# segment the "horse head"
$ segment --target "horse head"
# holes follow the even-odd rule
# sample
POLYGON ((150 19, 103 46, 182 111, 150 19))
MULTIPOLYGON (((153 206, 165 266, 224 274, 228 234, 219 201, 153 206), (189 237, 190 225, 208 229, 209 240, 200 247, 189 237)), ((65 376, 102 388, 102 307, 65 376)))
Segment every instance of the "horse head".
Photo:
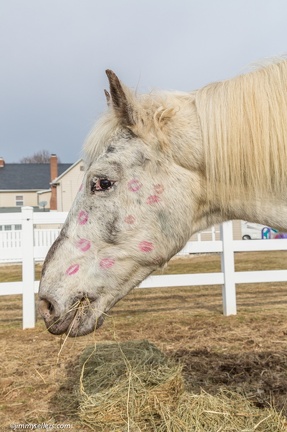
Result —
POLYGON ((110 308, 156 269, 164 264, 183 247, 194 231, 199 208, 203 208, 203 203, 201 182, 203 165, 197 116, 192 95, 164 93, 137 96, 129 89, 123 85, 112 71, 107 71, 110 89, 106 94, 109 109, 98 122, 88 138, 85 147, 86 170, 83 182, 59 236, 50 249, 43 266, 39 295, 39 309, 50 332, 54 334, 66 333, 70 336, 85 335, 101 325, 110 308))

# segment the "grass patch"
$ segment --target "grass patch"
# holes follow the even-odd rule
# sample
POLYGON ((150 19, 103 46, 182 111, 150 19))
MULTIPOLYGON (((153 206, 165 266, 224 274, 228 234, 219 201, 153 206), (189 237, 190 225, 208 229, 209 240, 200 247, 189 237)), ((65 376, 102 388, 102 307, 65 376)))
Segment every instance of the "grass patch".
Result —
MULTIPOLYGON (((13 264, 5 265, 1 264, 0 267, 0 283, 3 282, 14 282, 21 281, 22 279, 22 265, 18 264, 13 264)), ((35 280, 39 280, 40 278, 42 265, 38 263, 36 264, 35 265, 35 280)))

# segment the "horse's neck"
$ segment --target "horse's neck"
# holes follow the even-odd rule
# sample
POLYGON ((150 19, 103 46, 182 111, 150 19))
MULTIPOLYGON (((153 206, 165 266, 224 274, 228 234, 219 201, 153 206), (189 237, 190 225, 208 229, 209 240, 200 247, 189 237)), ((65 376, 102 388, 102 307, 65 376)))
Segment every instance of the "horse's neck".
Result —
POLYGON ((275 228, 279 228, 283 231, 287 231, 287 196, 285 202, 277 200, 247 201, 245 203, 244 199, 231 201, 223 210, 215 202, 213 203, 206 204, 204 209, 198 214, 198 219, 193 231, 199 231, 215 224, 228 220, 239 219, 257 223, 275 228))

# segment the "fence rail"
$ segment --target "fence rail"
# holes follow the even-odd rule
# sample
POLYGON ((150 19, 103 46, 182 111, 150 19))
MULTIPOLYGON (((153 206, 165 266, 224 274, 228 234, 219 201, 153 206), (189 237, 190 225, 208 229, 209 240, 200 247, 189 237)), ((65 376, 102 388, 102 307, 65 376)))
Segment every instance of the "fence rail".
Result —
MULTIPOLYGON (((221 253, 221 272, 213 273, 169 275, 151 276, 140 284, 140 288, 170 287, 181 286, 212 285, 218 284, 222 285, 223 307, 223 314, 228 315, 236 314, 236 291, 235 287, 237 283, 276 282, 287 281, 287 270, 235 272, 234 259, 234 252, 273 250, 287 250, 287 239, 253 241, 233 240, 232 221, 223 223, 220 227, 221 240, 188 242, 179 255, 198 253, 221 253)), ((51 244, 58 234, 59 229, 49 229, 39 233, 40 229, 33 227, 37 225, 63 224, 68 214, 59 212, 34 213, 32 207, 23 207, 20 214, 0 214, 0 225, 15 223, 23 225, 21 232, 7 247, 7 241, 0 242, 0 262, 6 259, 22 261, 22 282, 14 282, 0 283, 0 295, 8 295, 21 294, 23 307, 23 328, 33 328, 35 324, 35 295, 38 291, 40 281, 35 281, 34 270, 35 260, 43 260, 51 244)))

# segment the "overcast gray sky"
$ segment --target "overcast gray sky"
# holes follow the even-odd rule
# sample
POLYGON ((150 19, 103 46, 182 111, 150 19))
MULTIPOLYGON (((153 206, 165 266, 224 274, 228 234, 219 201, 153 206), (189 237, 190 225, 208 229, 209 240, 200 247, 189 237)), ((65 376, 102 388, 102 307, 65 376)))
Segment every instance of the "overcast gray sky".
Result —
POLYGON ((213 81, 229 78, 244 71, 249 64, 261 59, 287 53, 287 0, 0 0, 0 155, 8 162, 18 162, 20 158, 43 149, 58 154, 62 162, 74 162, 80 157, 82 144, 94 122, 105 108, 105 100, 103 90, 107 85, 105 69, 113 69, 124 83, 143 92, 156 88, 190 91, 213 81))

